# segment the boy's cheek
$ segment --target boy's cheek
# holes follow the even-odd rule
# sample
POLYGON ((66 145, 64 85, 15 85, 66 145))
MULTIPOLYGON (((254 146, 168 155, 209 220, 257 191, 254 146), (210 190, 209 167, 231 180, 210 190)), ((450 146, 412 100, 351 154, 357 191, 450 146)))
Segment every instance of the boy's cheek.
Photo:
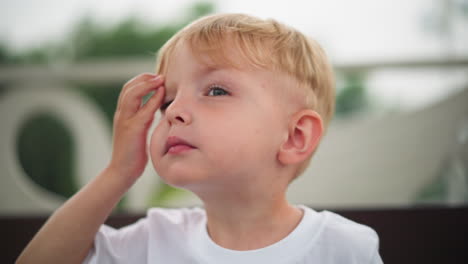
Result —
POLYGON ((163 119, 159 116, 160 117, 156 118, 153 124, 154 128, 151 135, 152 137, 154 136, 158 136, 156 135, 161 134, 162 130, 164 130, 164 125, 165 123, 163 119))
POLYGON ((156 170, 157 171, 158 166, 163 156, 163 155, 161 152, 160 148, 157 143, 157 139, 154 137, 152 137, 150 143, 148 147, 149 159, 150 159, 153 166, 156 170))
POLYGON ((165 143, 162 134, 162 128, 158 125, 152 132, 151 136, 150 134, 149 150, 151 157, 153 160, 159 156, 157 155, 161 150, 162 147, 165 143))

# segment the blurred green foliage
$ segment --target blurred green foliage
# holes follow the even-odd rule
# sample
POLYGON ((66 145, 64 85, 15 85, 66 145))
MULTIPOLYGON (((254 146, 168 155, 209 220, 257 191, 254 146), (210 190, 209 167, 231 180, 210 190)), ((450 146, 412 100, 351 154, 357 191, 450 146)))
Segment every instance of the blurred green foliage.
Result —
POLYGON ((9 58, 9 52, 6 46, 4 45, 6 44, 0 43, 0 64, 3 64, 7 62, 9 58))
POLYGON ((39 112, 23 123, 18 135, 16 144, 19 161, 27 175, 38 185, 56 194, 66 197, 68 197, 75 193, 78 189, 75 179, 75 170, 74 165, 75 151, 75 144, 69 130, 53 114, 45 112, 39 112))
POLYGON ((147 56, 153 54, 183 25, 166 25, 160 28, 154 29, 145 29, 145 26, 135 18, 131 17, 115 27, 108 30, 102 29, 89 18, 85 18, 78 26, 70 41, 70 46, 62 51, 64 56, 68 56, 73 60, 85 60, 91 58, 122 57, 131 56, 147 56))
POLYGON ((344 118, 361 113, 366 110, 369 105, 368 97, 366 92, 365 81, 365 76, 360 73, 348 73, 343 76, 344 82, 343 80, 344 85, 338 88, 336 99, 336 106, 335 113, 338 118, 344 118))
POLYGON ((72 86, 77 87, 78 90, 95 103, 98 107, 104 114, 107 120, 109 125, 109 129, 111 129, 113 121, 113 117, 117 106, 118 99, 122 85, 121 83, 98 84, 100 85, 85 83, 72 83, 72 86))
POLYGON ((81 20, 64 40, 56 43, 45 43, 37 48, 14 54, 4 45, 0 44, 0 63, 5 64, 17 64, 26 63, 30 64, 41 63, 53 63, 57 61, 61 61, 74 62, 93 58, 108 58, 144 56, 154 55, 165 42, 174 34, 184 26, 197 18, 214 12, 215 8, 211 2, 201 1, 187 7, 186 12, 173 21, 160 25, 150 25, 146 24, 137 17, 129 17, 120 23, 109 28, 99 24, 93 20, 90 16, 85 16, 81 20))

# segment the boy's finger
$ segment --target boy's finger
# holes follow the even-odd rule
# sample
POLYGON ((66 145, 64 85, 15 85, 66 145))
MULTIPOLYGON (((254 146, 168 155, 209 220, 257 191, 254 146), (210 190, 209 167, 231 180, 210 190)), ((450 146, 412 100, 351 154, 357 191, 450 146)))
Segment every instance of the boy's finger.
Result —
POLYGON ((137 114, 137 118, 142 120, 146 123, 148 121, 152 120, 153 117, 155 112, 157 111, 161 104, 163 100, 165 92, 165 88, 166 87, 162 86, 161 87, 157 89, 156 93, 152 95, 150 99, 148 100, 146 104, 141 107, 137 114))
POLYGON ((135 76, 131 79, 127 81, 124 85, 125 86, 130 84, 134 82, 139 80, 143 80, 151 78, 157 77, 157 74, 146 72, 144 73, 142 73, 135 76))
POLYGON ((130 89, 125 92, 122 97, 121 108, 122 118, 128 118, 132 116, 137 112, 141 105, 142 97, 146 95, 153 90, 158 89, 164 82, 163 78, 160 76, 146 81, 134 86, 130 89))
POLYGON ((117 105, 117 109, 120 109, 120 107, 122 103, 122 98, 125 93, 134 86, 139 83, 143 81, 146 81, 157 77, 158 75, 150 73, 143 73, 134 77, 125 83, 121 91, 119 96, 117 105))

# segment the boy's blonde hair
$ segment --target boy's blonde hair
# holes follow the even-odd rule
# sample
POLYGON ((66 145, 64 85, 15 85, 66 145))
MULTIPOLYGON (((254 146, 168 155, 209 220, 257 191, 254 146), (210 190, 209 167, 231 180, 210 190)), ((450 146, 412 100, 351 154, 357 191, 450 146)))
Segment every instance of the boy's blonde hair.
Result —
MULTIPOLYGON (((176 34, 159 50, 156 65, 156 73, 165 74, 170 58, 181 44, 188 43, 195 56, 207 55, 215 64, 237 67, 245 67, 245 65, 239 65, 239 61, 248 62, 252 66, 284 73, 292 77, 305 92, 304 105, 318 113, 322 119, 325 131, 334 113, 335 103, 335 94, 334 81, 332 69, 323 50, 318 43, 292 28, 271 19, 265 20, 242 14, 218 14, 201 18, 188 25, 176 34), (236 55, 242 56, 241 60, 233 58, 226 48, 227 44, 237 50, 236 55)), ((299 167, 296 176, 302 173, 310 162, 312 156, 299 167)))

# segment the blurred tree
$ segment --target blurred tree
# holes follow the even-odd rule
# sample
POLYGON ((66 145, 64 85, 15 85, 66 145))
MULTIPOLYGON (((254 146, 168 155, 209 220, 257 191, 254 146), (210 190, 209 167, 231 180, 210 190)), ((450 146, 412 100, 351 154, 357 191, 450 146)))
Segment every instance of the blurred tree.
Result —
POLYGON ((63 61, 74 62, 93 58, 126 57, 143 56, 154 55, 157 50, 176 32, 188 23, 201 16, 214 12, 214 5, 210 2, 198 2, 187 8, 187 13, 183 15, 177 20, 158 26, 145 24, 138 17, 129 17, 120 23, 107 29, 96 22, 89 16, 83 17, 65 40, 58 43, 43 43, 40 47, 32 49, 10 56, 6 56, 8 53, 4 47, 0 45, 0 63, 4 64, 11 63, 26 63, 30 64, 45 63, 53 63, 57 61, 63 61))
POLYGON ((6 64, 9 60, 9 51, 8 51, 6 46, 2 43, 0 41, 0 64, 6 64))
MULTIPOLYGON (((7 64, 10 59, 9 60, 10 53, 8 49, 5 45, 0 42, 0 66, 3 64, 7 64)), ((3 95, 6 90, 6 86, 5 83, 0 82, 0 97, 3 95)))
POLYGON ((368 105, 368 100, 364 83, 365 78, 363 74, 357 73, 350 73, 344 75, 343 87, 338 87, 338 90, 336 98, 336 106, 335 113, 338 118, 345 118, 362 112, 367 109, 368 105))

